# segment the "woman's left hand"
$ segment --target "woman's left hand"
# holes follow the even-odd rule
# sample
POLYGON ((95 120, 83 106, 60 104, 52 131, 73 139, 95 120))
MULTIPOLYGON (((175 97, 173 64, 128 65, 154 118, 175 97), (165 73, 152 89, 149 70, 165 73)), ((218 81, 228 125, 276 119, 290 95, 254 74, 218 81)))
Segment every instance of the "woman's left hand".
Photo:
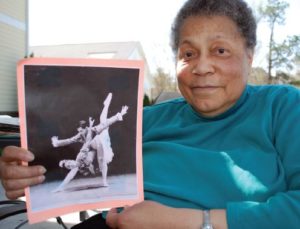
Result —
POLYGON ((201 211, 198 210, 173 208, 151 201, 144 201, 130 207, 126 207, 122 212, 118 213, 116 209, 112 209, 108 212, 106 220, 107 225, 114 229, 154 229, 185 228, 199 228, 202 223, 201 211))

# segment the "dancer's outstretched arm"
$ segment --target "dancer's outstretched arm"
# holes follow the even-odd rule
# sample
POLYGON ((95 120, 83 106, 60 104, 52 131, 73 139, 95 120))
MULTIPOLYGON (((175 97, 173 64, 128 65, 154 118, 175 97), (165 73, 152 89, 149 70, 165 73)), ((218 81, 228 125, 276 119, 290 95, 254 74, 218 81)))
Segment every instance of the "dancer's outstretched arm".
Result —
POLYGON ((55 136, 51 137, 51 140, 53 147, 59 147, 69 145, 77 142, 81 142, 82 140, 82 133, 78 133, 74 136, 66 139, 58 139, 58 136, 55 136))

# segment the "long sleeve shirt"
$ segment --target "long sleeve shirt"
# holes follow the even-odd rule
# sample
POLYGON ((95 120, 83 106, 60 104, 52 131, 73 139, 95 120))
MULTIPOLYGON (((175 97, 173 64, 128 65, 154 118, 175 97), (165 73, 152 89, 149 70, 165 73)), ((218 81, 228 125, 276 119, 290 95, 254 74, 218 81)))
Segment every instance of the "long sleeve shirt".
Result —
POLYGON ((143 159, 145 199, 157 201, 168 206, 200 209, 226 209, 228 228, 233 229, 300 228, 300 94, 299 90, 289 86, 247 86, 236 104, 224 113, 211 118, 205 118, 199 114, 182 98, 155 105, 144 109, 143 136, 143 159))

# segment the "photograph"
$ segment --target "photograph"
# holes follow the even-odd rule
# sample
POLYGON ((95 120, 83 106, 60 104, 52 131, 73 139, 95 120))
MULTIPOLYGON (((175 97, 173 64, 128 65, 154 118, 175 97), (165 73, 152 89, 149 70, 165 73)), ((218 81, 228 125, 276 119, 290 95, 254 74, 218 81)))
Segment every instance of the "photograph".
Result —
POLYGON ((41 184, 29 187, 26 191, 27 206, 29 222, 34 223, 63 214, 90 209, 106 209, 134 204, 143 200, 141 132, 142 126, 143 74, 143 62, 131 60, 78 59, 50 58, 28 58, 18 63, 18 92, 20 119, 21 143, 22 147, 34 152, 35 160, 28 165, 42 165, 46 168, 45 181, 41 184))

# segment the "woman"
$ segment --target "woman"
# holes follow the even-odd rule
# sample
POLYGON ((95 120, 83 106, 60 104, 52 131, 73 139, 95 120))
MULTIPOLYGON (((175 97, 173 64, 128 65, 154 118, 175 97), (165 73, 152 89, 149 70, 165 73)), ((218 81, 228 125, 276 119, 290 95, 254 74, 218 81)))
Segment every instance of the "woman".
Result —
MULTIPOLYGON (((146 201, 126 208, 119 214, 114 208, 107 214, 106 223, 112 228, 224 228, 298 228, 300 224, 300 153, 300 142, 298 138, 300 131, 298 119, 300 115, 300 92, 289 86, 272 86, 256 87, 246 85, 247 77, 250 73, 256 39, 256 25, 251 11, 242 0, 188 0, 179 12, 175 20, 172 32, 172 46, 176 56, 176 66, 179 88, 184 98, 174 100, 144 109, 143 144, 144 186, 146 201)), ((21 149, 7 148, 2 159, 2 176, 8 197, 15 198, 22 194, 21 188, 40 182, 43 173, 38 173, 39 167, 21 168, 31 176, 20 176, 18 172, 13 172, 9 163, 11 161, 32 159, 29 153, 21 149)), ((100 228, 106 228, 101 226, 98 217, 96 224, 100 228)), ((88 221, 80 225, 87 225, 88 221)))

